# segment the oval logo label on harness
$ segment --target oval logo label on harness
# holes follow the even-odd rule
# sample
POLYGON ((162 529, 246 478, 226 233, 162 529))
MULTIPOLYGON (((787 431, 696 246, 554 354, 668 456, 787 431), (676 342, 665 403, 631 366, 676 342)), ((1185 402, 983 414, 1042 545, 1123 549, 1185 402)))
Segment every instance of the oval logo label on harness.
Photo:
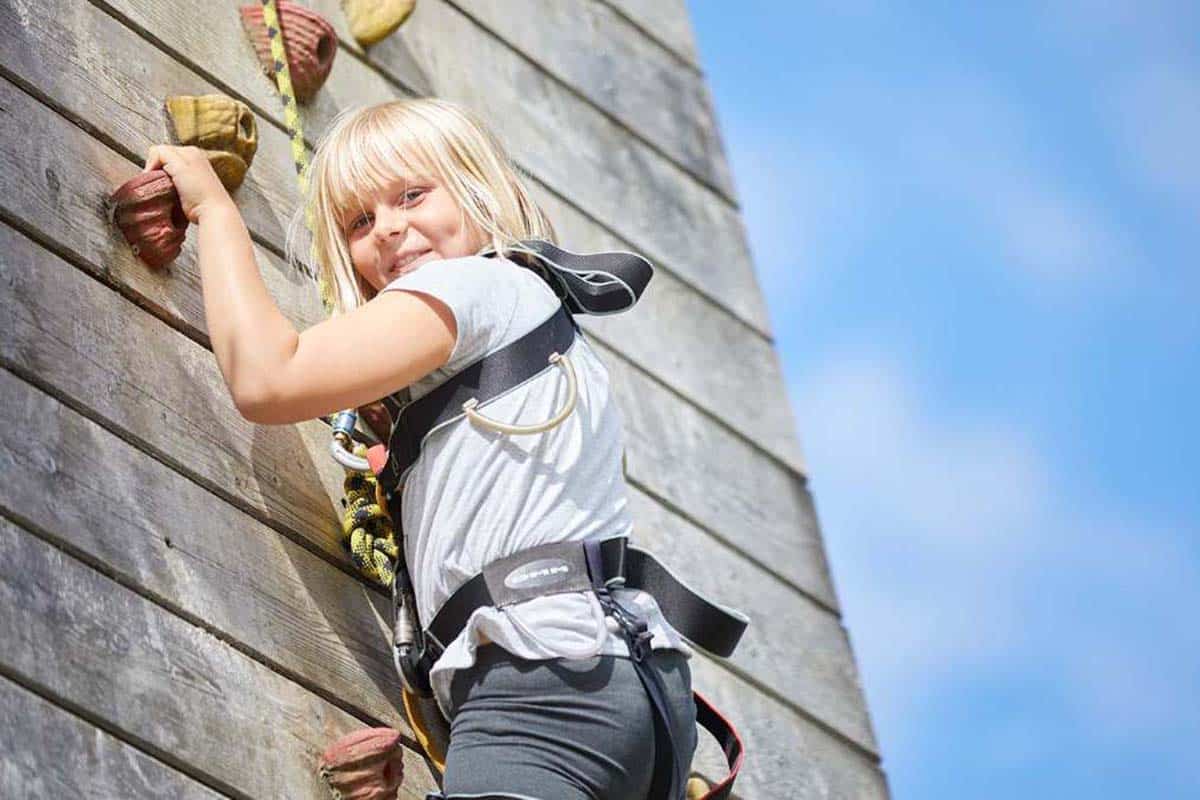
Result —
POLYGON ((520 566, 508 573, 504 580, 505 586, 513 590, 543 587, 563 581, 572 569, 566 561, 556 558, 536 560, 520 566))

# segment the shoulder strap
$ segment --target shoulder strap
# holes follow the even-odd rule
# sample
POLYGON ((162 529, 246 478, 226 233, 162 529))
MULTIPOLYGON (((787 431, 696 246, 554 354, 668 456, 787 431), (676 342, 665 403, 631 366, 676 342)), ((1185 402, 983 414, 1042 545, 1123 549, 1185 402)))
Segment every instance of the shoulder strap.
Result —
MULTIPOLYGON (((505 255, 515 262, 538 273, 573 314, 608 315, 622 312, 635 305, 653 275, 653 268, 648 260, 637 254, 619 251, 584 254, 574 253, 542 240, 525 240, 506 248, 505 255)), ((483 255, 495 257, 496 251, 490 250, 483 255)))
POLYGON ((576 335, 576 324, 563 305, 558 310, 532 331, 495 352, 480 359, 456 374, 429 393, 407 405, 394 423, 389 439, 387 463, 378 476, 389 504, 407 471, 418 459, 425 438, 436 429, 464 416, 463 404, 474 398, 480 406, 553 366, 547 359, 552 352, 567 353, 576 335))
MULTIPOLYGON (((388 439, 388 460, 379 477, 389 503, 408 469, 417 461, 425 438, 434 430, 463 416, 462 404, 473 397, 481 406, 550 367, 547 359, 552 352, 566 353, 579 329, 571 314, 605 315, 619 313, 635 305, 654 273, 651 264, 638 254, 623 252, 577 254, 542 240, 526 240, 513 245, 506 253, 512 260, 538 273, 563 301, 559 310, 535 329, 501 349, 464 368, 428 394, 408 404, 397 416, 388 439)), ((495 250, 484 254, 495 257, 495 250)))

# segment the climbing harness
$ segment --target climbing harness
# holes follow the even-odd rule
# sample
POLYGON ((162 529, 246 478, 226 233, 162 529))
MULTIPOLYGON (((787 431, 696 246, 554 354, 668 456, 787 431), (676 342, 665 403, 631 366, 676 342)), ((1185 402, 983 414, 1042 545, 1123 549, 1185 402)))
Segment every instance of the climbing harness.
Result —
MULTIPOLYGON (((732 654, 749 621, 738 611, 707 601, 646 552, 630 545, 624 536, 608 539, 545 544, 494 561, 458 588, 423 627, 417 615, 412 584, 401 543, 397 550, 395 579, 392 584, 394 661, 404 684, 405 706, 414 729, 432 760, 442 769, 449 726, 434 702, 429 676, 433 665, 479 607, 503 607, 537 597, 566 592, 593 591, 614 631, 621 633, 653 708, 658 756, 651 800, 675 800, 683 790, 687 765, 679 763, 665 690, 657 673, 648 662, 652 635, 643 616, 619 603, 613 589, 638 589, 652 594, 670 625, 700 648, 725 658, 732 654)), ((403 483, 430 437, 454 424, 468 424, 519 435, 546 431, 566 419, 573 405, 575 376, 566 355, 580 332, 573 313, 608 314, 624 311, 636 303, 653 273, 649 263, 633 253, 575 254, 543 241, 525 241, 510 249, 509 259, 538 273, 562 301, 555 313, 524 336, 456 373, 429 393, 403 407, 394 421, 385 453, 378 444, 372 456, 383 498, 400 539, 403 535, 400 502, 403 483), (513 426, 485 417, 480 409, 517 386, 556 367, 562 369, 570 383, 568 402, 553 418, 536 426, 513 426)), ((702 696, 696 694, 697 722, 711 732, 723 747, 731 773, 702 797, 711 800, 727 798, 742 759, 743 746, 734 728, 702 696)))

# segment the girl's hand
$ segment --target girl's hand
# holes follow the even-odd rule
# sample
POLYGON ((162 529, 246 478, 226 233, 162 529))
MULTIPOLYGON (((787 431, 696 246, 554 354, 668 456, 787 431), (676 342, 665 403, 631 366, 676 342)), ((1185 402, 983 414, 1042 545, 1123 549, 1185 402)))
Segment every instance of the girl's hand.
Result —
POLYGON ((155 145, 149 149, 144 172, 160 168, 169 174, 178 194, 183 211, 191 223, 198 224, 202 213, 208 209, 224 204, 234 205, 232 199, 212 168, 204 150, 194 146, 155 145))

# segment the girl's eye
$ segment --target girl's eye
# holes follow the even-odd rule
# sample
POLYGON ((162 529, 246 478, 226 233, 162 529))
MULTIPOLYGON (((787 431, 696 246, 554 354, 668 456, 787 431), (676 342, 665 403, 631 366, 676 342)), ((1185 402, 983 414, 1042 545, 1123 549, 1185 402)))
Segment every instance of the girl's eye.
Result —
POLYGON ((361 227, 360 223, 368 221, 368 215, 364 215, 359 217, 351 223, 350 230, 355 231, 361 227))
POLYGON ((416 202, 427 191, 423 188, 414 188, 406 191, 404 195, 405 202, 410 204, 416 202))

